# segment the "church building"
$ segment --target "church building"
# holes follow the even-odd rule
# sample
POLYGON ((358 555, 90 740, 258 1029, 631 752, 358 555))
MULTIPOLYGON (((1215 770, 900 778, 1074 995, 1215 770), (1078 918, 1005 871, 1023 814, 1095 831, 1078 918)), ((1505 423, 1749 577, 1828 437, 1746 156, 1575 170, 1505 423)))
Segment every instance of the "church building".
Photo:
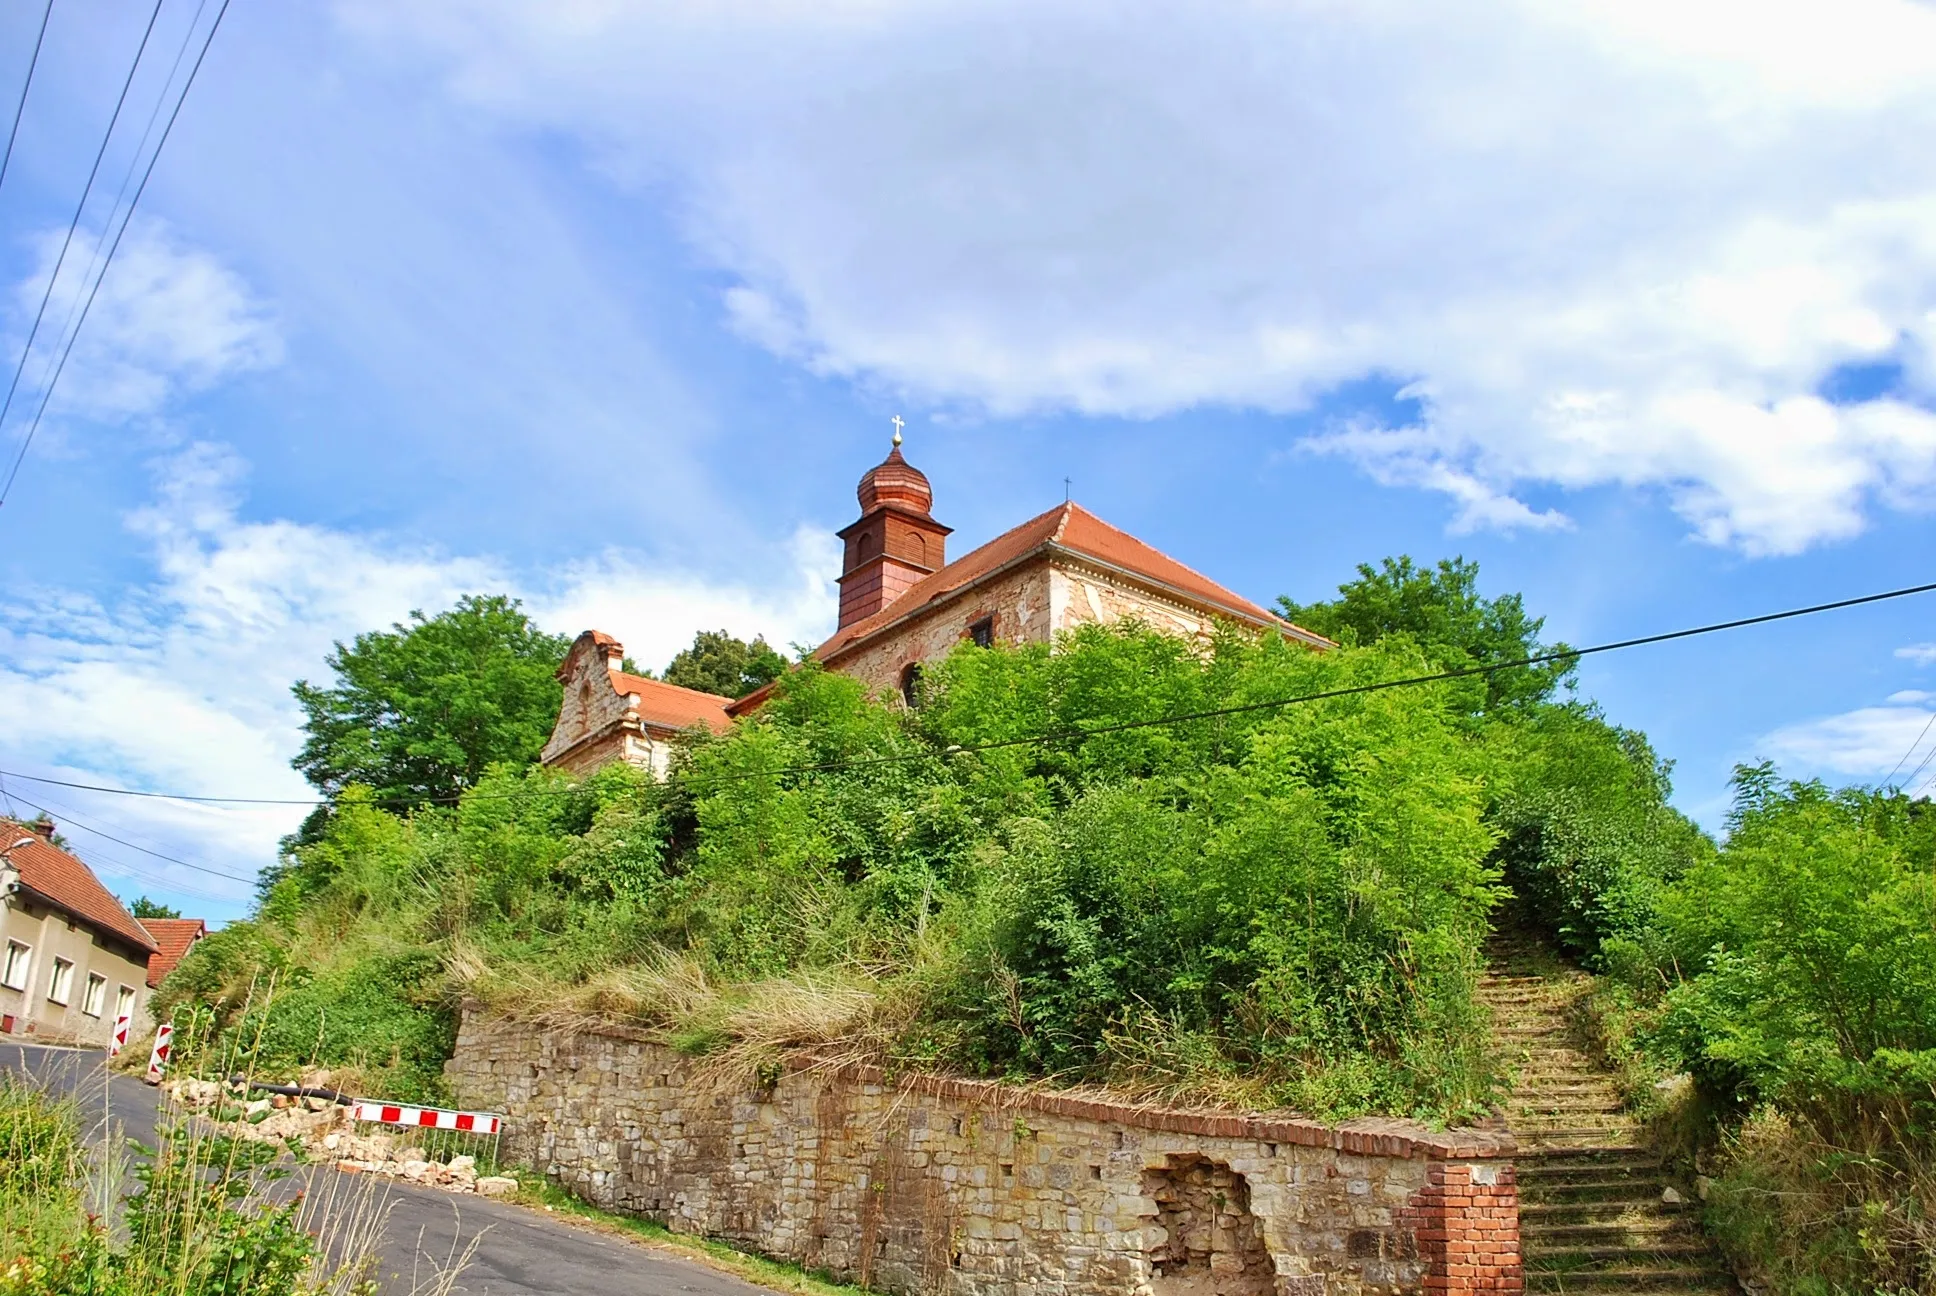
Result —
MULTIPOLYGON (((1209 579, 1069 501, 1029 520, 951 562, 946 555, 950 529, 933 518, 930 481, 903 457, 898 431, 890 455, 861 478, 857 492, 860 516, 838 534, 845 544, 837 630, 813 652, 819 663, 913 702, 923 664, 943 658, 960 642, 1051 642, 1058 633, 1090 623, 1133 618, 1161 632, 1202 639, 1221 622, 1283 635, 1322 650, 1333 645, 1209 579)), ((632 675, 622 670, 623 646, 603 632, 587 630, 576 640, 558 673, 566 691, 559 720, 541 759, 575 773, 586 773, 616 758, 664 772, 678 733, 697 723, 718 731, 760 705, 771 686, 735 701, 632 675)))

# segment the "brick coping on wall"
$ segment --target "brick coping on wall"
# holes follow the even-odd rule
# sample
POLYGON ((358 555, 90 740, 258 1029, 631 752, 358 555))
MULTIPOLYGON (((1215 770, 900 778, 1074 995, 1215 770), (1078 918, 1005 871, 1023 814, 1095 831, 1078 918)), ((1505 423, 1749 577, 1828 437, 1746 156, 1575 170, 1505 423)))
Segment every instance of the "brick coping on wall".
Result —
MULTIPOLYGON (((912 1073, 892 1079, 877 1067, 855 1064, 831 1067, 804 1053, 786 1060, 789 1071, 812 1071, 920 1095, 961 1100, 997 1108, 1111 1122, 1150 1130, 1328 1148, 1347 1154, 1430 1160, 1510 1160, 1517 1152, 1515 1139, 1507 1132, 1464 1128, 1435 1131, 1419 1122, 1398 1118, 1364 1117, 1332 1125, 1296 1116, 1276 1116, 1138 1104, 1077 1091, 1057 1091, 929 1073, 912 1073)), ((527 1017, 503 1013, 476 1000, 466 1000, 461 1010, 467 1015, 481 1010, 537 1028, 568 1034, 595 1035, 660 1046, 667 1042, 653 1031, 610 1023, 564 1025, 540 1015, 527 1017)))

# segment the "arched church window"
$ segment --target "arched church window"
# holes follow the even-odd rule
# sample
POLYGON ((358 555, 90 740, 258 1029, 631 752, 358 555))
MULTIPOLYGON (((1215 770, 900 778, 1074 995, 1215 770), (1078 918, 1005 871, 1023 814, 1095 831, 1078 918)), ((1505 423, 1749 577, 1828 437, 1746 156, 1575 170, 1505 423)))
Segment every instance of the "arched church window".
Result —
POLYGON ((860 558, 864 560, 872 555, 874 544, 874 536, 870 533, 864 533, 858 538, 857 551, 860 558))
POLYGON ((592 688, 589 680, 581 681, 578 692, 578 731, 581 736, 589 731, 591 723, 590 711, 591 707, 592 688))
POLYGON ((900 689, 907 706, 912 707, 918 706, 919 688, 922 672, 920 663, 910 663, 903 668, 900 679, 900 689))

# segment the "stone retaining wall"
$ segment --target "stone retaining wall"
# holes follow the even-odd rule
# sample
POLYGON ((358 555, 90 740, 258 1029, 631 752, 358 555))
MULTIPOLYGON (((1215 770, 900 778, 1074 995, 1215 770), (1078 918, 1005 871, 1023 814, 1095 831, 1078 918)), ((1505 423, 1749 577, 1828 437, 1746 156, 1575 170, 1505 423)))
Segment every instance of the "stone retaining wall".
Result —
POLYGON ((1519 1291, 1516 1196, 1507 1137, 1474 1131, 1431 1132, 1405 1122, 1369 1121, 1334 1127, 1303 1121, 1127 1107, 1075 1096, 922 1075, 889 1084, 873 1073, 788 1070, 769 1089, 728 1091, 697 1073, 695 1062, 637 1032, 563 1033, 467 1009, 448 1074, 462 1102, 506 1113, 506 1153, 604 1208, 658 1218, 676 1229, 723 1238, 884 1290, 976 1296, 1143 1294, 1150 1296, 1352 1296, 1357 1293, 1519 1291))

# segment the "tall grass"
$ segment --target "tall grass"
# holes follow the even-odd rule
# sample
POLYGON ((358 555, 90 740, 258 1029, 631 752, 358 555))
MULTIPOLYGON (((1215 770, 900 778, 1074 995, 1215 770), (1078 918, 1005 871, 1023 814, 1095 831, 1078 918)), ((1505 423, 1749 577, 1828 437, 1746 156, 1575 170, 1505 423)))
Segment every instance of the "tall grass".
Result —
MULTIPOLYGON (((76 1084, 62 1094, 35 1078, 0 1071, 0 1296, 53 1296, 84 1292, 94 1296, 370 1296, 379 1290, 374 1276, 392 1202, 379 1185, 312 1166, 299 1171, 272 1146, 226 1136, 210 1121, 164 1111, 153 1148, 138 1146, 105 1111, 110 1074, 100 1073, 102 1110, 98 1123, 89 1119, 94 1092, 76 1084)), ((471 1253, 466 1251, 441 1258, 424 1257, 406 1289, 413 1296, 447 1296, 471 1253)), ((185 1036, 185 1052, 233 1062, 233 1055, 210 1054, 204 1041, 185 1036)))

